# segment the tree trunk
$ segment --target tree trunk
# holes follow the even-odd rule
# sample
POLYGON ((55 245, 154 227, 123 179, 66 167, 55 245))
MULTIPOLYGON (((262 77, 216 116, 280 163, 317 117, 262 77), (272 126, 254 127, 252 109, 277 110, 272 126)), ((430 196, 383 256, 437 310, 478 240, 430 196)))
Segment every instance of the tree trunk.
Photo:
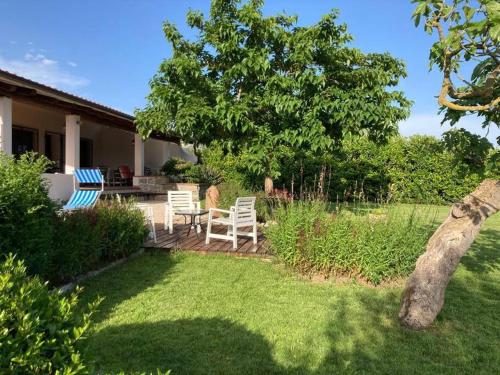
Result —
POLYGON ((271 177, 266 177, 265 180, 264 184, 264 188, 266 195, 268 195, 272 194, 273 190, 273 181, 271 177))
POLYGON ((461 202, 454 204, 449 215, 429 240, 426 251, 417 261, 415 270, 409 278, 403 291, 399 316, 401 324, 412 329, 424 329, 430 326, 440 311, 444 303, 445 290, 451 277, 458 265, 460 260, 472 243, 479 232, 482 225, 487 218, 500 210, 500 180, 484 180, 475 191, 464 198, 461 202))

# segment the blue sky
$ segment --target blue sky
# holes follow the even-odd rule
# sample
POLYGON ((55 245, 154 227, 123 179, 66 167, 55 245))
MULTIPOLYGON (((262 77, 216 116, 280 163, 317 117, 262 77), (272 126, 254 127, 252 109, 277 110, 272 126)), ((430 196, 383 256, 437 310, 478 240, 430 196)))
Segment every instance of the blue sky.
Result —
MULTIPOLYGON (((148 82, 163 59, 170 56, 171 51, 162 34, 162 22, 167 19, 176 24, 183 34, 193 36, 193 32, 185 24, 185 15, 188 8, 198 9, 207 13, 209 0, 151 0, 143 1, 121 0, 99 0, 76 1, 52 0, 3 0, 0 6, 0 67, 27 77, 99 102, 129 113, 144 104, 148 89, 148 82)), ((439 135, 445 130, 441 125, 435 97, 440 87, 440 77, 437 71, 428 72, 428 50, 434 39, 413 25, 411 18, 413 7, 409 0, 311 0, 305 1, 267 0, 264 10, 267 15, 282 11, 298 15, 300 24, 312 24, 332 8, 340 9, 340 21, 347 23, 349 31, 354 37, 353 46, 367 52, 388 52, 406 62, 409 76, 399 86, 414 103, 411 118, 399 126, 403 136, 417 133, 439 135)), ((480 119, 470 116, 459 125, 484 136, 487 132, 480 128, 480 119)), ((491 128, 488 138, 492 141, 500 134, 499 128, 491 128)))

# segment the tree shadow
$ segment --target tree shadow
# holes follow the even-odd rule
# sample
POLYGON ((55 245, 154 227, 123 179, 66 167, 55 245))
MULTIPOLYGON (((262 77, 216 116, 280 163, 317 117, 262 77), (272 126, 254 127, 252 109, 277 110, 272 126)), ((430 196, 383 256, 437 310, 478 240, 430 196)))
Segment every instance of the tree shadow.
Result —
POLYGON ((116 269, 110 269, 94 278, 88 280, 81 284, 85 291, 81 297, 80 304, 82 307, 93 301, 98 297, 103 297, 106 302, 101 304, 92 319, 93 323, 97 323, 104 321, 120 303, 137 295, 162 281, 166 281, 168 276, 173 274, 177 258, 163 253, 153 253, 144 254, 121 265, 116 269))
MULTIPOLYGON (((298 359, 292 365, 284 366, 274 359, 275 348, 261 333, 247 329, 243 324, 225 318, 199 318, 104 326, 95 332, 87 343, 86 353, 92 354, 96 373, 116 373, 121 371, 130 374, 172 369, 174 374, 299 374, 311 375, 342 374, 392 374, 425 373, 455 374, 462 373, 486 374, 498 372, 500 329, 497 318, 500 307, 498 297, 500 290, 497 273, 487 273, 497 266, 498 258, 493 256, 497 231, 486 229, 481 232, 478 246, 453 277, 447 289, 445 305, 432 328, 424 332, 414 332, 401 328, 397 319, 401 291, 397 289, 379 289, 354 286, 350 293, 333 293, 335 297, 331 304, 329 320, 325 330, 330 347, 318 367, 311 368, 308 358, 300 358, 306 351, 289 347, 290 355, 298 359), (479 256, 483 251, 492 256, 479 256)), ((146 255, 121 266, 120 272, 109 271, 90 282, 85 298, 90 300, 97 295, 97 291, 108 299, 94 320, 102 321, 112 314, 115 306, 151 287, 159 287, 177 272, 175 266, 178 260, 176 256, 146 255)))
POLYGON ((467 280, 455 278, 450 284, 447 291, 447 300, 443 309, 432 328, 426 331, 416 332, 402 328, 397 320, 399 305, 399 289, 378 297, 369 289, 363 288, 356 292, 359 305, 355 307, 352 302, 339 300, 327 328, 327 332, 331 345, 330 351, 314 375, 323 375, 335 373, 360 374, 406 374, 415 373, 464 374, 497 373, 500 351, 498 347, 499 338, 498 324, 495 311, 499 308, 498 301, 499 285, 485 280, 471 287, 467 280))
MULTIPOLYGON (((273 360, 271 346, 262 335, 250 331, 240 325, 226 319, 214 318, 196 318, 138 324, 131 324, 109 327, 101 330, 94 335, 90 344, 95 360, 95 373, 116 373, 122 371, 128 374, 156 372, 157 368, 162 371, 171 369, 174 374, 283 374, 290 373, 273 360)), ((298 370, 292 370, 296 373, 305 373, 298 370)))
POLYGON ((461 373, 488 374, 498 371, 499 350, 496 346, 498 336, 495 308, 498 292, 498 285, 485 287, 488 283, 471 286, 467 281, 460 278, 451 282, 447 292, 447 303, 432 329, 422 332, 412 332, 401 327, 397 319, 400 291, 396 289, 380 294, 369 288, 357 288, 354 298, 342 296, 333 301, 331 317, 326 329, 330 349, 318 367, 310 368, 308 358, 302 358, 291 367, 285 367, 273 358, 274 348, 262 334, 251 331, 239 323, 221 318, 200 318, 132 324, 105 327, 94 334, 87 349, 94 362, 94 372, 102 374, 113 374, 122 371, 126 374, 153 373, 170 369, 176 374, 297 374, 312 375, 347 374, 399 374, 422 373, 457 374, 461 373))
POLYGON ((476 240, 466 254, 461 260, 462 265, 469 271, 476 273, 485 273, 500 270, 500 253, 498 237, 499 237, 499 231, 492 229, 482 229, 476 240))

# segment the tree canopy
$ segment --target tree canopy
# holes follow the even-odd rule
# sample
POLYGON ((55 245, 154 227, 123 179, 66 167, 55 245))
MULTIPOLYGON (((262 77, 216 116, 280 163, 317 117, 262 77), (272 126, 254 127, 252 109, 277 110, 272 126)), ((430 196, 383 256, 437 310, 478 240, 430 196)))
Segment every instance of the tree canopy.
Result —
POLYGON ((172 45, 173 55, 163 61, 150 84, 151 88, 146 107, 136 112, 138 126, 144 136, 154 131, 176 134, 190 143, 207 145, 216 140, 222 143, 226 149, 245 153, 248 157, 249 167, 259 174, 271 176, 275 173, 276 153, 309 150, 316 153, 332 152, 346 134, 362 134, 381 142, 397 132, 397 124, 409 115, 410 102, 403 93, 394 89, 400 79, 406 77, 405 64, 387 53, 364 53, 350 46, 352 39, 345 24, 338 24, 335 10, 325 15, 313 26, 300 26, 297 17, 283 14, 266 17, 262 13, 263 0, 212 0, 208 19, 199 11, 188 11, 187 24, 198 32, 196 40, 185 39, 173 24, 165 21, 163 28, 167 41, 172 45))
POLYGON ((461 118, 467 114, 474 113, 484 118, 483 127, 493 124, 500 125, 500 4, 497 0, 413 0, 417 5, 413 15, 417 27, 423 17, 425 31, 431 34, 435 31, 438 39, 433 45, 430 52, 430 66, 436 65, 443 73, 443 78, 438 100, 445 114, 443 122, 448 121, 453 125, 461 118), (469 79, 465 79, 462 72, 466 70, 471 68, 471 75, 469 79))

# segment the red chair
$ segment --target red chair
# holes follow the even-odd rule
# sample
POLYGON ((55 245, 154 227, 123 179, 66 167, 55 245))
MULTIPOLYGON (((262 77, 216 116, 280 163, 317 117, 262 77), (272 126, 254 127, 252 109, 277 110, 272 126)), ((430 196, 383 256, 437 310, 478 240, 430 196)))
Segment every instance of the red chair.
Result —
POLYGON ((124 165, 120 166, 119 167, 120 178, 124 181, 126 185, 132 185, 133 178, 133 174, 128 166, 124 165))

